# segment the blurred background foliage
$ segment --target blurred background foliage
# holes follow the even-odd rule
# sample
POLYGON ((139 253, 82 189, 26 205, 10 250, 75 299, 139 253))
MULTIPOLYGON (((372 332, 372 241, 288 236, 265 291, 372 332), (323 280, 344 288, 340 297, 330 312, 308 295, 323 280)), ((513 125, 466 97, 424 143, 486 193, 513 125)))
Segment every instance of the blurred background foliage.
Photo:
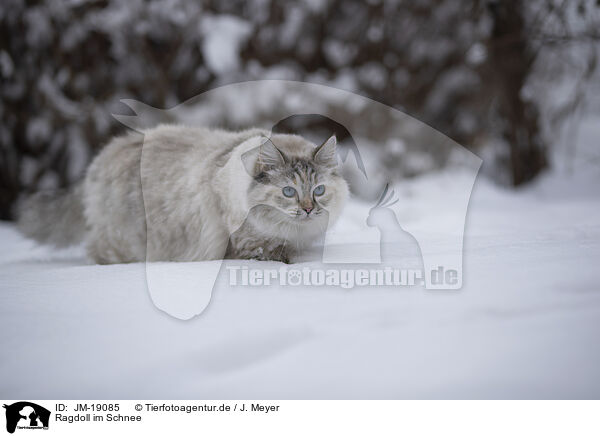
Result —
MULTIPOLYGON (((322 83, 368 96, 422 120, 484 158, 486 173, 499 182, 513 187, 527 183, 551 165, 551 149, 565 125, 578 111, 590 109, 589 96, 598 91, 597 59, 600 43, 599 2, 595 0, 572 1, 560 0, 420 0, 412 1, 390 0, 347 1, 335 0, 165 1, 126 0, 2 0, 0 10, 0 219, 11 219, 11 207, 22 192, 66 186, 82 176, 91 158, 112 136, 126 130, 110 114, 127 112, 119 99, 132 98, 160 108, 169 108, 216 86, 252 79, 288 79, 322 83)), ((410 177, 417 172, 398 168, 410 177)))

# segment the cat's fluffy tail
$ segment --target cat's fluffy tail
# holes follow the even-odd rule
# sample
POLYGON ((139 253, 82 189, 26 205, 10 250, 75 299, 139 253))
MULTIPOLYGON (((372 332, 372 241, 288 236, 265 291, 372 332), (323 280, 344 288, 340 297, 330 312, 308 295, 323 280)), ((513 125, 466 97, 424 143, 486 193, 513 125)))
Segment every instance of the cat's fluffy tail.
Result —
POLYGON ((16 208, 17 222, 17 227, 24 235, 41 243, 62 247, 74 245, 82 241, 85 234, 85 221, 82 200, 82 185, 78 184, 68 189, 53 191, 42 191, 26 197, 19 201, 16 208))

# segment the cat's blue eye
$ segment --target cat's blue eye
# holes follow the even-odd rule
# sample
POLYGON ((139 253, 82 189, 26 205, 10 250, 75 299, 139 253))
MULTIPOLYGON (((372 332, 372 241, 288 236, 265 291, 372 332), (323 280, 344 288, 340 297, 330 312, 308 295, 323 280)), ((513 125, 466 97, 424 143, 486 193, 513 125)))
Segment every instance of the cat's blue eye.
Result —
POLYGON ((287 186, 282 189, 282 191, 284 196, 288 197, 292 197, 296 194, 296 190, 292 187, 291 186, 287 186))
POLYGON ((314 195, 320 196, 324 194, 325 190, 325 186, 323 185, 319 185, 313 190, 314 195))

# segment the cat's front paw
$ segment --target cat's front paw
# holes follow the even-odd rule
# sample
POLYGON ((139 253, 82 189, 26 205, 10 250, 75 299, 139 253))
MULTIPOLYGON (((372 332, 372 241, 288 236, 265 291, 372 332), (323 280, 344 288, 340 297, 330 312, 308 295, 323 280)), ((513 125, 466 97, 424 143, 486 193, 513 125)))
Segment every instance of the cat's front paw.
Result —
POLYGON ((265 258, 265 256, 264 250, 262 247, 258 247, 248 252, 246 257, 249 259, 262 261, 269 260, 265 258))
POLYGON ((251 258, 256 260, 265 261, 274 261, 281 262, 287 264, 291 263, 288 253, 284 250, 280 248, 275 250, 264 250, 263 247, 258 247, 257 249, 253 250, 251 258))
POLYGON ((269 259, 268 260, 281 262, 287 264, 288 264, 292 263, 289 258, 287 254, 283 253, 278 255, 273 256, 269 259))

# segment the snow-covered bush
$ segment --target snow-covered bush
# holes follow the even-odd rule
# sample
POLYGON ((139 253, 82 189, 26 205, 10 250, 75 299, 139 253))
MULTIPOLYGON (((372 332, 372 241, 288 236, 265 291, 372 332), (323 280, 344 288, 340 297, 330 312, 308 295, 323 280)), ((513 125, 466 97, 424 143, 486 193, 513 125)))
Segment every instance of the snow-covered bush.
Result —
MULTIPOLYGON (((127 110, 118 100, 130 97, 161 108, 171 107, 213 87, 242 80, 276 78, 313 81, 357 92, 410 113, 475 151, 490 146, 496 172, 509 183, 520 184, 534 177, 546 164, 546 140, 555 124, 550 118, 561 111, 539 98, 556 80, 549 73, 571 78, 583 70, 589 80, 594 70, 591 55, 596 55, 597 47, 585 49, 587 39, 597 37, 595 1, 568 2, 507 0, 503 1, 452 0, 401 2, 394 0, 345 1, 339 0, 264 0, 209 2, 178 0, 2 0, 0 8, 0 218, 9 218, 11 207, 21 192, 67 185, 80 177, 93 154, 113 135, 125 130, 110 114, 127 110), (577 43, 580 64, 568 69, 561 64, 557 40, 577 43)), ((411 175, 443 164, 444 157, 430 156, 431 166, 415 153, 416 142, 381 144, 408 155, 398 173, 411 175)), ((243 114, 250 125, 253 114, 243 114)))

